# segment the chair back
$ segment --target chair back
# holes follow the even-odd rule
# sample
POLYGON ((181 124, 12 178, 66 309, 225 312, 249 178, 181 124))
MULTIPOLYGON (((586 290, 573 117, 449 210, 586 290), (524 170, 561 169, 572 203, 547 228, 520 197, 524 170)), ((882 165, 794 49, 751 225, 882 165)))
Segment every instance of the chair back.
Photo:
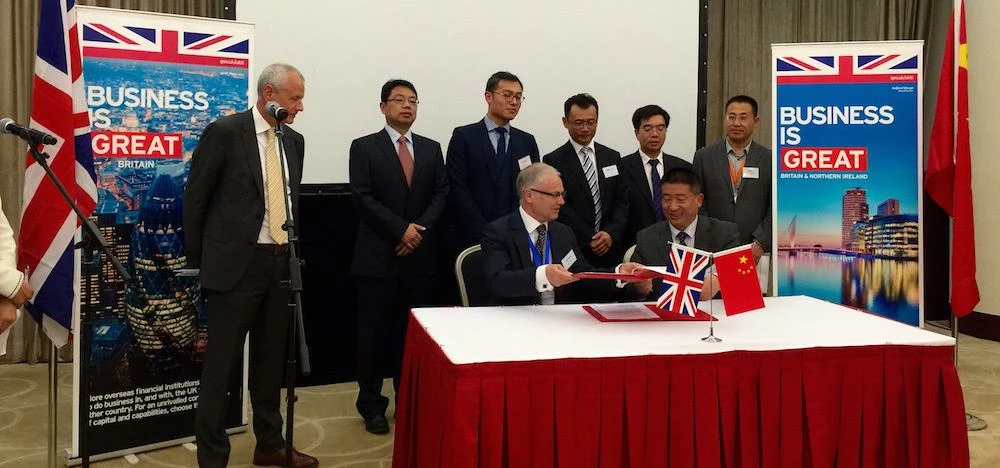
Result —
POLYGON ((455 270, 462 303, 464 307, 488 305, 488 290, 485 279, 483 260, 483 253, 480 245, 474 245, 461 252, 456 259, 455 270))
POLYGON ((635 244, 628 248, 624 254, 623 259, 623 263, 627 263, 631 261, 631 259, 634 254, 637 245, 635 244))

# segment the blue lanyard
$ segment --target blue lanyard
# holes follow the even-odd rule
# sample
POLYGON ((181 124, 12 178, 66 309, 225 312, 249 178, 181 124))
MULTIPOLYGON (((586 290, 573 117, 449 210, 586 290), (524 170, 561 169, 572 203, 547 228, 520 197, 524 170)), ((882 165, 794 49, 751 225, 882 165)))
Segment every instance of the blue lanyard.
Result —
POLYGON ((547 235, 545 241, 544 264, 541 254, 532 240, 529 233, 528 239, 533 261, 536 267, 551 263, 551 237, 547 235))

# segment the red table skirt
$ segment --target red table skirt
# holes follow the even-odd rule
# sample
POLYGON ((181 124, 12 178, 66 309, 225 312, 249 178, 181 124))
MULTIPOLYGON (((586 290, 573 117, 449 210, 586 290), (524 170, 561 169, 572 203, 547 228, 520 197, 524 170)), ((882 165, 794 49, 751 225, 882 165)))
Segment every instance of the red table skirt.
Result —
POLYGON ((411 318, 405 353, 395 429, 393 468, 416 467, 690 467, 969 467, 969 454, 962 391, 949 347, 879 346, 689 355, 533 361, 453 365, 415 319, 411 318))

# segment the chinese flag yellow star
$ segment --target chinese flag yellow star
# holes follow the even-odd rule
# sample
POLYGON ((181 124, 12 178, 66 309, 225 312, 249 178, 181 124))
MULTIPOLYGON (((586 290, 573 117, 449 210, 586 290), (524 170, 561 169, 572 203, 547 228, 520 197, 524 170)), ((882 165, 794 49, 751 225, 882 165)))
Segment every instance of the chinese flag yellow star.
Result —
POLYGON ((740 263, 742 264, 746 264, 748 259, 745 255, 739 258, 740 263))

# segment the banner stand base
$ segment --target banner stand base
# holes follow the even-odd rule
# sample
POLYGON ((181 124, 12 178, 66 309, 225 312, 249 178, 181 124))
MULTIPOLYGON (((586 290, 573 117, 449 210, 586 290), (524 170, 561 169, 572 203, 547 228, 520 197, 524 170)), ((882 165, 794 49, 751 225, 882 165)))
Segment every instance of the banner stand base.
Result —
MULTIPOLYGON (((143 446, 133 447, 118 451, 99 454, 94 454, 90 456, 92 462, 101 461, 133 455, 160 449, 189 444, 194 444, 194 436, 193 436, 160 442, 143 446)), ((78 466, 82 463, 80 457, 71 458, 71 453, 69 449, 65 449, 66 467, 78 466)), ((247 432, 248 425, 245 425, 227 429, 226 433, 230 435, 247 432)))

